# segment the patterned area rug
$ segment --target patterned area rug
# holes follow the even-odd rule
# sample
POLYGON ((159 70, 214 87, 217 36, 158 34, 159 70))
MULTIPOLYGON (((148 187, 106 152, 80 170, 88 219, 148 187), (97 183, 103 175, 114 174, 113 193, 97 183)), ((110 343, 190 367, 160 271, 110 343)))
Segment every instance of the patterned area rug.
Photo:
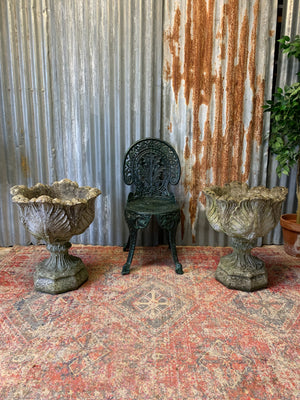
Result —
POLYGON ((176 275, 168 247, 137 248, 130 276, 121 276, 121 268, 127 257, 120 247, 76 246, 71 247, 71 253, 82 258, 89 272, 89 280, 78 290, 58 295, 42 294, 33 289, 33 273, 35 265, 49 255, 44 246, 13 247, 0 258, 0 397, 6 400, 194 400, 202 399, 238 400, 292 400, 300 398, 299 359, 299 288, 300 260, 287 256, 279 245, 257 248, 252 252, 266 262, 269 276, 269 285, 267 289, 252 293, 229 290, 213 278, 220 256, 230 253, 230 248, 194 247, 178 247, 178 256, 184 267, 184 275, 176 275))

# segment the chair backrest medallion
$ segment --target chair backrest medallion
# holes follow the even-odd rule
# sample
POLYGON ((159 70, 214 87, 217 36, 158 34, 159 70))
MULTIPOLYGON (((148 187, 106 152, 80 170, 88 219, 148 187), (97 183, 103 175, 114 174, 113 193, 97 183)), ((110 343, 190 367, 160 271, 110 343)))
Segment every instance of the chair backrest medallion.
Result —
POLYGON ((172 146, 161 139, 147 138, 138 141, 131 146, 125 155, 123 167, 123 177, 126 184, 135 186, 135 192, 131 194, 134 198, 145 197, 153 197, 174 198, 173 194, 169 190, 169 184, 176 185, 179 181, 181 173, 180 161, 176 152, 172 146))

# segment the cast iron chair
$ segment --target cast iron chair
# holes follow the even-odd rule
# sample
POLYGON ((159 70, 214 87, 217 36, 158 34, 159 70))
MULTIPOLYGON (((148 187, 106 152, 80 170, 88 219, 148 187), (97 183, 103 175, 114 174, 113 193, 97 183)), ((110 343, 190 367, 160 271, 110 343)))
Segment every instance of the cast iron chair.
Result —
POLYGON ((175 199, 174 194, 169 191, 169 184, 175 185, 179 182, 181 171, 180 162, 177 153, 171 145, 164 141, 158 139, 148 138, 138 141, 130 147, 125 156, 123 167, 123 176, 124 180, 127 185, 134 185, 136 191, 129 193, 125 209, 125 217, 129 230, 129 238, 127 243, 124 247, 124 251, 129 251, 127 261, 124 265, 122 271, 123 275, 129 274, 132 260, 134 253, 138 229, 147 227, 152 217, 155 216, 160 226, 168 231, 169 244, 175 265, 175 270, 177 274, 183 274, 182 266, 178 260, 175 241, 175 237, 178 224, 180 220, 180 208, 175 199))

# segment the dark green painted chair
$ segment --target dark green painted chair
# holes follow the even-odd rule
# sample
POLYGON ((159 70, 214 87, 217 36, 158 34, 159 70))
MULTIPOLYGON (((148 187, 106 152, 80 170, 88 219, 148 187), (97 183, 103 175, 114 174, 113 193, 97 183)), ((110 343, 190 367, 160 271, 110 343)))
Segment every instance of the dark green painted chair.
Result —
POLYGON ((152 217, 155 216, 160 226, 168 231, 169 244, 175 265, 175 271, 179 274, 183 274, 182 266, 178 260, 175 241, 177 227, 180 220, 180 208, 175 199, 174 194, 169 191, 169 184, 175 185, 179 182, 181 171, 180 162, 177 153, 171 145, 164 141, 158 139, 149 138, 138 141, 130 147, 125 156, 123 167, 123 176, 124 180, 127 185, 133 185, 135 190, 129 194, 125 209, 125 217, 129 230, 129 238, 127 243, 124 247, 124 251, 129 251, 127 261, 124 265, 122 271, 123 275, 129 274, 136 243, 137 234, 138 230, 147 227, 152 217))

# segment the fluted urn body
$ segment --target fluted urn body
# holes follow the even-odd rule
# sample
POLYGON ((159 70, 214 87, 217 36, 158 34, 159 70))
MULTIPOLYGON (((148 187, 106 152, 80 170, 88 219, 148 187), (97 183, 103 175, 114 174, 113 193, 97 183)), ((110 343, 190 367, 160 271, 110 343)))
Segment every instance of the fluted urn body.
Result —
POLYGON ((251 188, 245 183, 233 182, 222 187, 216 186, 204 189, 204 193, 206 197, 206 216, 211 226, 217 231, 225 233, 231 238, 233 250, 233 253, 221 258, 215 275, 216 279, 229 288, 247 291, 252 291, 265 288, 268 282, 266 269, 264 262, 251 254, 251 249, 255 246, 257 238, 265 236, 268 232, 274 228, 279 221, 280 217, 282 204, 286 197, 288 190, 284 187, 276 187, 271 189, 261 186, 251 188))
POLYGON ((95 212, 95 199, 102 193, 99 189, 86 186, 81 187, 75 182, 64 179, 51 185, 46 185, 39 183, 29 188, 23 185, 15 186, 11 188, 12 201, 18 205, 21 220, 30 233, 39 240, 45 241, 51 256, 37 265, 34 276, 34 282, 36 290, 54 294, 76 289, 88 279, 88 274, 85 266, 80 258, 70 255, 67 250, 72 246, 69 241, 72 236, 82 234, 94 220, 95 212))

